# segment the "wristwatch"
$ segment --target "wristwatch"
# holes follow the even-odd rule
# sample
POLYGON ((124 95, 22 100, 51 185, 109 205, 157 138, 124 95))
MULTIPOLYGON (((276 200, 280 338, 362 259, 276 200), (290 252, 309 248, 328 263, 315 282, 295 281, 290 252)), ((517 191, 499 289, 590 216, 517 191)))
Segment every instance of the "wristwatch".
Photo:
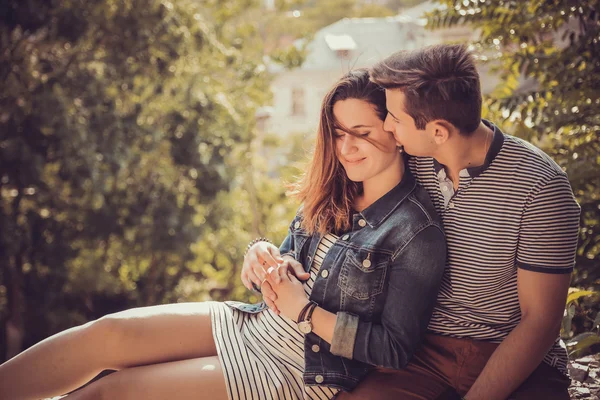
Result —
POLYGON ((317 306, 318 305, 314 302, 309 302, 310 306, 308 308, 306 312, 306 317, 304 318, 300 318, 303 320, 299 320, 298 325, 298 329, 305 335, 312 332, 312 327, 313 329, 311 318, 312 320, 312 314, 317 306))

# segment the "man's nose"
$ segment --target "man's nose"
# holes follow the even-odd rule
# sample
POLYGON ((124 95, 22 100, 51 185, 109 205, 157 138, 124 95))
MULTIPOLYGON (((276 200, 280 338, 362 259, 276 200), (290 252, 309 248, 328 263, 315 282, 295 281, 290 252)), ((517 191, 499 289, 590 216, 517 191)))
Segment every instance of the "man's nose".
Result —
POLYGON ((392 121, 389 113, 388 113, 384 121, 383 128, 386 131, 394 133, 393 125, 393 121, 392 121))

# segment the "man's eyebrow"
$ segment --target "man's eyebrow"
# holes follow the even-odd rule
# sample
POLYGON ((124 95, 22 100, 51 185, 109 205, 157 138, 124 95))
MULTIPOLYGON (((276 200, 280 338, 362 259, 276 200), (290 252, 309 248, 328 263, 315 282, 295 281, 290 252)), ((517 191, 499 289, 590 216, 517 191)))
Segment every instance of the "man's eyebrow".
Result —
POLYGON ((399 120, 392 112, 388 110, 387 112, 391 115, 394 119, 399 120))

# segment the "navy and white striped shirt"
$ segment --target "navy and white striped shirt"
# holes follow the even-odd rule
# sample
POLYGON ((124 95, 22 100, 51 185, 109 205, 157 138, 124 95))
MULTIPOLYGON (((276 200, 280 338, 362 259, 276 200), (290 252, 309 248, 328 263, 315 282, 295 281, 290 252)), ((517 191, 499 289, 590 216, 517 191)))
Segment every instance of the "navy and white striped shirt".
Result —
MULTIPOLYGON (((577 245, 580 209, 575 200, 565 172, 547 155, 529 143, 504 133, 488 122, 484 121, 495 132, 484 166, 461 170, 459 186, 456 192, 441 165, 431 158, 410 158, 410 167, 418 182, 427 189, 438 212, 442 216, 448 244, 448 263, 429 328, 434 333, 456 337, 500 342, 515 328, 521 318, 517 286, 517 268, 542 273, 570 273, 573 268, 577 245)), ((543 360, 567 374, 567 355, 564 343, 558 339, 543 360)))

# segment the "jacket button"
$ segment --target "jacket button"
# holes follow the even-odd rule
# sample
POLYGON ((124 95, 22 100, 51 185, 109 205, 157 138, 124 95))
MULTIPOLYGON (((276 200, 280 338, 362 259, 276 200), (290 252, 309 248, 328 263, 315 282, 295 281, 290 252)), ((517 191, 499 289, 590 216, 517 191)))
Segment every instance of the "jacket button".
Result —
POLYGON ((320 347, 319 346, 315 344, 315 346, 314 344, 311 348, 313 352, 318 353, 320 351, 320 347))
POLYGON ((347 234, 343 236, 342 239, 343 240, 347 240, 349 237, 349 235, 347 234))
POLYGON ((372 267, 371 266, 371 261, 369 259, 365 259, 362 263, 363 267, 368 268, 372 267))
POLYGON ((327 278, 329 274, 328 270, 324 269, 326 270, 322 270, 321 272, 321 276, 324 278, 327 278))
POLYGON ((358 222, 359 226, 364 227, 366 226, 366 221, 364 219, 360 219, 358 222))
POLYGON ((298 229, 300 227, 300 223, 298 220, 294 225, 295 229, 298 229))
POLYGON ((325 378, 321 375, 317 375, 315 378, 316 383, 323 383, 324 379, 325 378))

